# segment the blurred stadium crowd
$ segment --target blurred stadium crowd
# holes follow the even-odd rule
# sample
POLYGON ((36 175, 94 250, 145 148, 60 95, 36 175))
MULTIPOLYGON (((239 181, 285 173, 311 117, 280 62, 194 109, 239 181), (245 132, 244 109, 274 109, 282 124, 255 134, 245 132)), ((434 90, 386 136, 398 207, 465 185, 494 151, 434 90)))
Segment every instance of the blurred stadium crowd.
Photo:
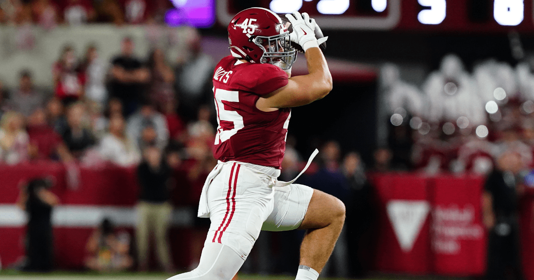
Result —
POLYGON ((19 25, 37 24, 48 29, 53 28, 58 24, 77 25, 89 23, 113 23, 118 25, 127 24, 137 24, 148 23, 156 21, 162 21, 164 16, 168 9, 173 7, 171 1, 159 0, 64 0, 58 1, 48 0, 7 0, 0 3, 0 24, 19 25))
POLYGON ((2 120, 0 159, 2 163, 12 165, 29 160, 60 160, 64 162, 78 161, 86 165, 97 165, 108 161, 121 166, 131 166, 140 163, 142 151, 149 146, 179 150, 186 147, 185 157, 203 158, 211 156, 210 148, 214 134, 212 108, 207 105, 211 96, 209 83, 213 65, 210 59, 200 52, 200 37, 190 43, 191 55, 179 64, 170 66, 167 62, 163 50, 156 48, 149 52, 147 61, 134 55, 135 44, 132 38, 123 38, 120 53, 107 63, 98 59, 98 49, 93 45, 88 46, 83 57, 79 57, 71 46, 64 47, 58 60, 50 67, 53 74, 53 90, 34 87, 32 80, 34 74, 28 70, 20 71, 18 87, 9 89, 1 87, 0 112, 2 120))
POLYGON ((429 74, 421 85, 416 85, 405 82, 400 77, 399 69, 396 65, 388 64, 382 67, 380 85, 386 104, 390 123, 389 148, 379 149, 374 159, 382 158, 390 159, 390 167, 395 170, 417 170, 431 175, 439 173, 453 173, 458 174, 469 173, 482 175, 491 171, 494 165, 494 159, 506 151, 513 152, 521 156, 523 168, 530 168, 533 163, 534 123, 531 118, 534 111, 534 79, 529 62, 523 62, 514 67, 506 63, 490 60, 479 63, 473 67, 472 73, 467 72, 459 56, 451 54, 443 58, 440 68, 429 74))

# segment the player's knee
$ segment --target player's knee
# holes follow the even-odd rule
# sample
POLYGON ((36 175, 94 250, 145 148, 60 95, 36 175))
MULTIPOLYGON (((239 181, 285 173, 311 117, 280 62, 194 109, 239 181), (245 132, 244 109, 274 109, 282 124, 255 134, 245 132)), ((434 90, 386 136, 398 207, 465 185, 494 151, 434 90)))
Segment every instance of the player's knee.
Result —
POLYGON ((333 217, 337 220, 341 221, 342 222, 345 220, 346 210, 345 204, 339 199, 334 197, 332 205, 333 210, 332 211, 333 217))
POLYGON ((344 223, 346 210, 345 205, 341 200, 329 194, 324 194, 326 195, 324 200, 326 208, 325 206, 324 210, 328 213, 329 222, 330 224, 337 223, 344 223))

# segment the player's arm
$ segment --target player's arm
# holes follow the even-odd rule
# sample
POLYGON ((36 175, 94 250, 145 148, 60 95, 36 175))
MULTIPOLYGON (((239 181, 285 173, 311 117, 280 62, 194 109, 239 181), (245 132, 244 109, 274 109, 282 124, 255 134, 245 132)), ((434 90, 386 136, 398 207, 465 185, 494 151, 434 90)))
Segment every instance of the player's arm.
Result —
POLYGON ((291 35, 291 40, 297 43, 304 49, 307 61, 307 65, 309 74, 290 78, 287 85, 259 99, 257 103, 258 110, 268 110, 274 108, 296 107, 308 104, 324 97, 332 90, 332 78, 325 58, 321 50, 319 49, 317 40, 315 36, 315 21, 309 17, 306 13, 302 15, 296 12, 291 15, 285 15, 290 21, 294 31, 291 35))
POLYGON ((290 78, 287 85, 259 99, 257 104, 258 109, 263 110, 271 108, 281 108, 302 106, 324 97, 332 90, 332 78, 326 60, 321 51, 318 47, 313 47, 308 49, 305 53, 309 74, 290 78))

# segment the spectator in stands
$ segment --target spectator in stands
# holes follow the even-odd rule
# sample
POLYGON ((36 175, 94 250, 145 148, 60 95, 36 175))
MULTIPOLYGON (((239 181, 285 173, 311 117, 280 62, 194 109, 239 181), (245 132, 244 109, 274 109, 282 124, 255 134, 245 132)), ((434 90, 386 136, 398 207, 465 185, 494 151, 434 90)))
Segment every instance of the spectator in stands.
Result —
POLYGON ((26 238, 26 247, 27 263, 23 269, 27 271, 36 271, 40 272, 51 271, 53 268, 53 235, 51 218, 53 207, 60 203, 57 196, 47 189, 53 187, 53 183, 52 179, 38 178, 31 180, 24 186, 21 189, 17 203, 20 208, 27 213, 28 219, 26 238))
POLYGON ((391 163, 392 155, 390 150, 386 147, 381 147, 377 149, 376 149, 374 153, 373 154, 373 159, 374 159, 372 171, 375 172, 386 172, 391 171, 391 163))
POLYGON ((95 45, 92 44, 87 48, 84 60, 82 64, 82 69, 86 76, 85 91, 85 97, 89 100, 97 103, 104 108, 104 104, 107 99, 107 90, 105 85, 106 67, 105 63, 98 57, 98 51, 95 45))
POLYGON ((10 104, 12 109, 23 114, 26 118, 28 116, 36 109, 44 106, 45 98, 43 93, 35 89, 33 85, 31 72, 28 70, 21 70, 19 77, 19 85, 18 89, 14 91, 10 99, 10 104))
POLYGON ((186 139, 185 127, 184 123, 179 115, 176 111, 177 106, 176 106, 178 100, 174 99, 164 104, 163 111, 166 121, 169 133, 170 141, 181 143, 184 143, 186 139))
POLYGON ((203 158, 205 150, 210 150, 214 142, 214 130, 213 126, 210 121, 210 108, 206 105, 199 107, 197 121, 193 122, 188 125, 188 131, 187 152, 190 157, 197 159, 203 158))
POLYGON ((335 141, 328 141, 323 145, 322 150, 321 158, 322 162, 322 167, 325 168, 329 170, 337 170, 339 166, 340 154, 340 149, 339 144, 335 141))
POLYGON ((16 12, 21 5, 22 4, 18 1, 4 1, 0 2, 0 11, 1 9, 0 23, 4 24, 7 23, 13 23, 15 22, 15 18, 16 12))
POLYGON ((463 137, 462 144, 458 149, 457 168, 456 172, 461 173, 467 173, 487 176, 493 169, 493 158, 492 154, 493 144, 489 142, 486 138, 480 138, 475 135, 467 135, 463 137))
POLYGON ((63 49, 59 60, 53 65, 53 75, 55 91, 56 96, 62 101, 64 105, 68 105, 78 100, 84 96, 85 75, 80 72, 79 63, 73 48, 67 44, 63 49))
POLYGON ((133 259, 130 255, 130 237, 128 233, 124 231, 116 233, 113 225, 109 218, 104 218, 97 229, 95 229, 86 244, 86 252, 88 256, 85 261, 86 267, 92 270, 99 271, 123 271, 133 267, 133 259))
POLYGON ((12 165, 28 160, 28 154, 29 140, 28 135, 23 128, 24 124, 23 117, 20 113, 12 112, 8 112, 1 118, 0 137, 0 163, 12 165))
POLYGON ((114 164, 121 166, 131 166, 139 163, 140 159, 140 156, 136 146, 132 139, 128 138, 125 132, 125 125, 124 118, 119 114, 114 114, 110 116, 109 125, 109 131, 102 139, 98 148, 101 156, 106 160, 114 164))
POLYGON ((9 107, 7 95, 7 91, 5 90, 3 82, 0 79, 0 119, 1 119, 3 114, 8 111, 9 107))
POLYGON ((15 14, 16 33, 13 39, 15 43, 16 49, 22 51, 28 50, 32 50, 35 46, 36 40, 36 34, 35 36, 32 20, 32 10, 29 3, 25 3, 27 4, 15 5, 17 6, 15 14))
POLYGON ((359 154, 356 152, 350 152, 345 157, 341 167, 341 171, 345 178, 348 186, 349 192, 348 198, 345 203, 347 209, 346 214, 345 229, 345 233, 347 237, 347 246, 349 261, 349 271, 352 277, 358 277, 363 278, 366 272, 365 261, 361 259, 362 248, 360 248, 362 243, 362 237, 369 229, 373 219, 372 192, 371 186, 368 182, 365 173, 364 167, 359 154))
POLYGON ((507 279, 507 270, 510 269, 515 279, 525 279, 522 268, 520 239, 519 234, 519 198, 524 192, 524 186, 520 179, 519 173, 525 166, 520 155, 513 151, 505 151, 497 158, 497 167, 486 179, 482 200, 483 223, 489 231, 488 253, 487 264, 486 279, 507 279))
POLYGON ((523 122, 522 127, 522 141, 527 145, 532 148, 534 148, 534 121, 532 120, 528 120, 523 122))
MULTIPOLYGON (((7 21, 7 17, 2 6, 0 6, 0 24, 5 24, 7 21)), ((9 1, 4 1, 7 2, 9 1)))
POLYGON ((500 154, 506 151, 511 151, 515 152, 520 155, 523 162, 526 166, 531 165, 533 160, 532 157, 532 149, 526 144, 520 140, 520 136, 518 132, 522 128, 514 126, 505 127, 501 132, 501 136, 499 141, 495 144, 494 149, 496 154, 500 154))
POLYGON ((68 0, 64 9, 64 21, 68 24, 72 26, 81 25, 94 20, 95 18, 95 12, 92 5, 91 1, 87 0, 68 0))
POLYGON ((28 124, 27 128, 30 142, 30 154, 33 159, 54 160, 61 160, 66 162, 72 160, 72 157, 69 152, 68 149, 63 142, 61 136, 47 123, 45 110, 38 108, 28 119, 28 124))
POLYGON ((390 133, 388 141, 388 145, 390 150, 392 154, 391 161, 391 166, 399 170, 408 170, 411 166, 411 159, 413 147, 413 141, 411 132, 411 128, 406 124, 398 126, 390 126, 390 133))
POLYGON ((108 101, 106 106, 103 112, 100 112, 101 108, 95 103, 91 103, 92 108, 91 125, 92 131, 97 139, 102 139, 104 135, 107 131, 109 126, 109 122, 110 116, 117 115, 123 116, 122 105, 121 101, 115 98, 113 98, 108 101))
POLYGON ((140 188, 141 188, 138 206, 138 221, 136 233, 137 237, 137 241, 139 268, 142 272, 148 269, 148 248, 150 233, 153 232, 155 236, 157 253, 160 265, 167 271, 172 271, 172 268, 166 235, 172 211, 172 208, 169 202, 169 190, 171 181, 171 170, 166 161, 162 160, 162 154, 160 149, 154 146, 146 148, 143 152, 143 161, 137 169, 137 175, 140 188))
POLYGON ((146 0, 124 0, 125 19, 128 24, 137 24, 144 23, 146 18, 148 14, 148 10, 149 6, 155 4, 153 0, 149 2, 146 0))
POLYGON ((144 94, 146 82, 147 84, 150 79, 150 73, 148 70, 134 54, 134 43, 132 37, 125 37, 122 42, 121 50, 121 54, 113 58, 112 62, 110 88, 110 96, 121 100, 124 110, 125 115, 128 116, 137 110, 139 101, 144 94))
POLYGON ((89 126, 91 132, 97 141, 102 138, 103 134, 106 132, 108 123, 104 115, 103 108, 99 103, 88 101, 86 100, 87 111, 89 126))
POLYGON ((124 24, 124 14, 117 0, 101 0, 97 6, 97 21, 107 23, 113 23, 117 25, 121 25, 124 24))
POLYGON ((27 18, 31 21, 32 12, 30 3, 27 3, 27 1, 12 0, 8 1, 4 1, 0 2, 0 6, 5 13, 7 22, 11 24, 17 25, 22 24, 23 18, 27 18))
POLYGON ((145 102, 137 113, 129 118, 127 126, 127 132, 129 137, 134 140, 140 149, 141 149, 144 144, 153 144, 162 149, 167 145, 169 138, 169 134, 166 122, 164 116, 156 111, 154 107, 150 102, 145 102), (155 141, 152 143, 145 143, 148 141, 155 141))
POLYGON ((109 118, 113 115, 118 114, 122 116, 124 116, 124 112, 122 104, 120 100, 116 98, 112 98, 108 101, 107 106, 107 107, 104 113, 105 117, 109 118))
POLYGON ((158 136, 156 131, 155 126, 151 121, 147 121, 142 125, 142 129, 140 138, 138 142, 138 149, 143 150, 147 147, 156 145, 158 136))
POLYGON ((168 66, 166 62, 164 53, 161 49, 157 48, 150 53, 147 67, 148 67, 151 73, 151 80, 149 90, 149 95, 150 99, 159 111, 163 111, 166 103, 174 102, 175 96, 173 85, 175 80, 174 73, 171 67, 168 66))
POLYGON ((38 24, 45 29, 48 30, 55 28, 58 22, 58 9, 56 5, 52 1, 48 0, 37 0, 32 2, 32 11, 35 19, 38 24))
POLYGON ((194 119, 201 105, 211 103, 212 95, 212 89, 211 78, 214 66, 210 57, 202 51, 201 37, 195 28, 188 28, 186 36, 187 44, 188 48, 188 52, 179 56, 176 65, 176 87, 179 95, 180 105, 179 111, 182 113, 186 121, 190 121, 194 119))
POLYGON ((83 155, 86 150, 87 149, 95 144, 94 136, 93 136, 91 131, 85 127, 84 128, 83 119, 86 112, 83 103, 75 103, 70 106, 67 111, 67 117, 68 127, 62 135, 63 140, 71 153, 75 158, 80 159, 83 155))
POLYGON ((47 103, 46 108, 46 112, 48 123, 54 130, 58 134, 62 135, 68 127, 67 119, 64 114, 64 107, 61 101, 57 98, 51 98, 47 103))

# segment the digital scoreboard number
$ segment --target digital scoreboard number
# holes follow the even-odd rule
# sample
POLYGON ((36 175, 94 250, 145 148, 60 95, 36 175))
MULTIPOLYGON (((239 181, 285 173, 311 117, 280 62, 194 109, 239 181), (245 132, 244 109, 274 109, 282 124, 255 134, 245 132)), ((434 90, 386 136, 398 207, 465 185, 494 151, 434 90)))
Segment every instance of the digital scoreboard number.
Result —
POLYGON ((324 28, 371 30, 412 30, 478 32, 508 31, 513 30, 520 32, 534 31, 534 0, 217 0, 217 13, 219 21, 222 25, 226 25, 235 13, 248 7, 257 6, 268 8, 279 14, 290 13, 294 11, 307 12, 324 28))

